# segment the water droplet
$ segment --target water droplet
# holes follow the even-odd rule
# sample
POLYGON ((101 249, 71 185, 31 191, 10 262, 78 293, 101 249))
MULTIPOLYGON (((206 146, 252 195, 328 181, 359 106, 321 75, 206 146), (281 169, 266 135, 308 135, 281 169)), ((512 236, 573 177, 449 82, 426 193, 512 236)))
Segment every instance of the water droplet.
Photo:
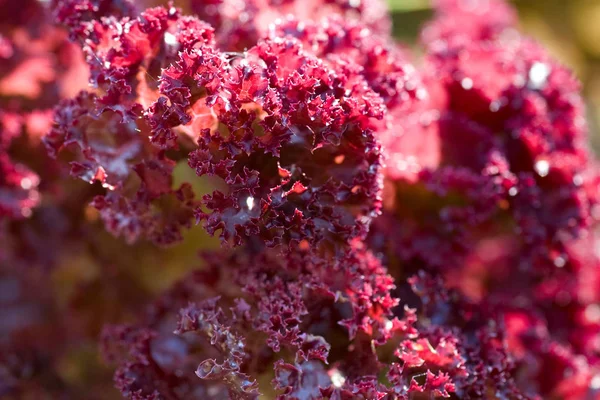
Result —
POLYGON ((29 190, 33 185, 33 183, 31 179, 27 177, 26 177, 22 179, 20 183, 21 187, 25 190, 29 190))
POLYGON ((250 196, 248 198, 247 196, 245 203, 246 201, 246 205, 250 211, 251 210, 254 208, 254 197, 250 196))
POLYGON ((469 90, 473 88, 473 80, 470 78, 464 78, 461 82, 462 89, 469 90))
POLYGON ((566 265, 566 261, 565 257, 561 256, 559 256, 554 259, 554 263, 557 268, 562 268, 566 265))
POLYGON ((214 360, 206 360, 199 365, 197 371, 196 370, 196 375, 202 379, 204 379, 211 375, 214 371, 215 367, 214 362, 214 360))
POLYGON ((387 330, 391 330, 393 327, 393 322, 390 320, 386 320, 385 325, 385 329, 387 330))
POLYGON ((168 32, 166 32, 164 36, 164 40, 165 44, 170 45, 168 46, 173 46, 177 45, 177 41, 176 37, 172 34, 168 32))
POLYGON ((600 389, 600 375, 595 375, 592 379, 590 383, 590 387, 595 390, 596 390, 600 389))
POLYGON ((331 371, 330 375, 333 386, 334 386, 338 388, 342 387, 344 384, 346 379, 345 378, 339 371, 340 370, 334 369, 336 370, 331 371))
POLYGON ((584 313, 585 317, 588 321, 592 323, 596 323, 600 322, 600 306, 597 304, 592 304, 588 306, 587 306, 584 313))
POLYGON ((577 174, 576 173, 573 177, 573 184, 576 186, 581 186, 583 183, 583 179, 581 175, 577 174))
POLYGON ((350 6, 354 8, 356 8, 360 7, 361 3, 361 0, 350 0, 349 3, 350 6))
POLYGON ((249 13, 245 12, 240 12, 238 16, 238 20, 242 23, 245 23, 249 21, 250 17, 249 13))
POLYGON ((487 172, 492 175, 495 175, 499 173, 499 168, 496 166, 491 166, 487 168, 487 172))
POLYGON ((501 106, 501 102, 497 100, 495 100, 490 104, 489 108, 491 112, 497 112, 499 111, 501 106))
POLYGON ((548 174, 550 169, 550 165, 548 161, 544 160, 540 160, 536 162, 534 167, 537 173, 542 177, 546 177, 548 174))
POLYGON ((518 193, 518 189, 515 187, 511 187, 508 192, 509 196, 513 197, 517 195, 518 193))
POLYGON ((547 64, 539 62, 535 62, 529 71, 529 86, 534 89, 540 89, 544 87, 551 72, 550 68, 547 64))

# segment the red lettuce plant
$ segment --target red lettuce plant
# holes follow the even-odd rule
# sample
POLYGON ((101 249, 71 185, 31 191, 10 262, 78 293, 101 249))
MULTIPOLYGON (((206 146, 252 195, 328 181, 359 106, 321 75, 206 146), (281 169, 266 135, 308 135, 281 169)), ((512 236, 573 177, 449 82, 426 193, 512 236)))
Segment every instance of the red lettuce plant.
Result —
POLYGON ((393 41, 384 4, 377 0, 268 1, 194 0, 180 4, 118 0, 55 0, 49 4, 28 0, 0 25, 0 105, 0 395, 15 398, 57 398, 202 399, 569 399, 597 398, 600 387, 600 287, 596 232, 599 215, 597 164, 588 146, 584 107, 578 81, 537 43, 517 32, 515 12, 501 0, 436 0, 434 17, 421 31, 422 58, 393 41), (212 246, 195 226, 220 239, 221 247, 202 251, 199 261, 182 256, 212 246))

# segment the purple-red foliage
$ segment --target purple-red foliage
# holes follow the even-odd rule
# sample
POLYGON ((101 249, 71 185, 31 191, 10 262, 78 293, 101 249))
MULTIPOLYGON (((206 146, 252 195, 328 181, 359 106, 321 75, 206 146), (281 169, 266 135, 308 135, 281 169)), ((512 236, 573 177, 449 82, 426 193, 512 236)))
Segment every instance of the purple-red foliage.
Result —
POLYGON ((251 0, 244 1, 229 0, 189 0, 190 9, 200 18, 208 22, 215 28, 217 35, 217 42, 220 48, 227 51, 242 51, 253 46, 258 40, 266 35, 272 23, 291 15, 301 20, 316 20, 333 15, 338 15, 350 21, 359 21, 377 33, 389 35, 391 28, 391 22, 387 12, 386 2, 382 0, 251 0))
POLYGON ((149 110, 148 117, 155 133, 153 140, 163 145, 176 136, 171 133, 180 126, 197 140, 198 148, 189 154, 188 163, 198 176, 218 176, 228 187, 228 192, 216 191, 202 198, 203 207, 196 210, 197 220, 204 220, 205 229, 212 234, 219 230, 222 239, 240 245, 247 238, 257 236, 270 246, 280 244, 317 246, 322 242, 343 245, 351 238, 365 236, 370 221, 379 211, 381 183, 379 172, 381 154, 374 137, 371 120, 382 117, 383 106, 374 93, 369 93, 365 81, 354 82, 302 49, 301 45, 293 39, 271 39, 260 42, 244 54, 229 56, 209 47, 183 53, 177 63, 164 71, 161 81, 161 97, 149 110))
POLYGON ((176 9, 155 8, 145 11, 138 18, 120 17, 85 20, 86 14, 65 4, 64 8, 72 11, 74 15, 61 15, 62 19, 81 27, 83 48, 91 73, 90 81, 95 91, 81 92, 76 98, 63 101, 55 113, 53 128, 44 140, 50 154, 55 156, 60 152, 69 152, 74 160, 70 162, 72 175, 91 183, 98 181, 107 189, 107 194, 96 197, 93 202, 111 233, 124 236, 129 243, 137 240, 140 236, 148 238, 159 244, 169 244, 181 239, 181 228, 189 226, 195 202, 191 186, 186 183, 173 189, 172 172, 177 160, 168 157, 164 150, 152 144, 149 139, 151 129, 145 117, 146 112, 158 95, 158 81, 163 68, 168 67, 178 56, 178 52, 212 43, 213 31, 207 24, 190 17, 181 17, 176 9))
POLYGON ((600 260, 598 255, 599 181, 596 162, 589 148, 584 106, 578 81, 537 43, 517 32, 515 11, 501 0, 436 0, 434 16, 421 33, 423 56, 416 67, 408 50, 393 42, 383 1, 209 0, 184 2, 184 11, 159 1, 95 0, 54 0, 50 6, 31 0, 19 6, 0 0, 12 18, 0 18, 0 339, 0 397, 111 399, 104 370, 78 353, 100 336, 100 353, 114 372, 114 387, 131 400, 219 399, 377 400, 449 398, 460 399, 595 399, 600 387, 600 260), (167 286, 144 265, 153 257, 167 260, 183 247, 167 250, 155 245, 178 245, 195 221, 230 246, 202 253, 200 267, 167 286))

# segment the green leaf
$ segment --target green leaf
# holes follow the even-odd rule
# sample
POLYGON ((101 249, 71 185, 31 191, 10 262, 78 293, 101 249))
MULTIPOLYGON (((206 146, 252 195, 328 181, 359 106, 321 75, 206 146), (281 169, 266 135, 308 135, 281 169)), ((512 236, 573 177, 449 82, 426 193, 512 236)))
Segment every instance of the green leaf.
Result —
POLYGON ((407 12, 419 10, 430 9, 430 0, 388 0, 388 5, 391 13, 407 12))

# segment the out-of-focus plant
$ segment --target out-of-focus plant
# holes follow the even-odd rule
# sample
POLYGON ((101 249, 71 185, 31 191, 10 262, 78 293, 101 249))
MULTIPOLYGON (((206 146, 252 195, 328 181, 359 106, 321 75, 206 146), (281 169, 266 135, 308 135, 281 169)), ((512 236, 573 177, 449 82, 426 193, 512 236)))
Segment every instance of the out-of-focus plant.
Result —
MULTIPOLYGON (((579 399, 600 397, 600 259, 598 254, 599 182, 597 163, 589 145, 585 106, 578 80, 542 46, 519 31, 516 10, 502 0, 434 0, 432 17, 421 29, 417 53, 393 39, 386 4, 378 0, 187 0, 176 4, 125 0, 55 0, 48 4, 0 2, 9 17, 0 20, 0 71, 0 395, 10 398, 249 399, 579 399), (201 230, 220 239, 220 249, 201 230), (200 258, 190 261, 190 254, 201 250, 200 258)), ((391 2, 392 11, 422 9, 422 1, 391 2)))

